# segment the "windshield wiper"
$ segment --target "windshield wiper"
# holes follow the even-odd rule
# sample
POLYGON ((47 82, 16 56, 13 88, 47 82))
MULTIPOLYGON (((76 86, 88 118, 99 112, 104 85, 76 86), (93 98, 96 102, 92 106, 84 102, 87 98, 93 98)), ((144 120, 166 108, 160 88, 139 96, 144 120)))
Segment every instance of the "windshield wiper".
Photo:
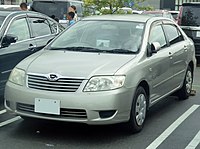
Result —
POLYGON ((73 51, 86 52, 91 52, 106 53, 113 53, 128 54, 133 54, 137 52, 135 52, 130 50, 124 49, 117 49, 107 50, 103 50, 95 48, 89 47, 65 47, 59 48, 53 47, 48 50, 62 50, 66 51, 65 50, 69 51, 73 51))
POLYGON ((106 52, 104 51, 96 48, 88 47, 66 47, 60 48, 52 47, 54 48, 50 48, 50 50, 62 50, 73 51, 88 52, 106 52))
POLYGON ((105 51, 109 53, 114 53, 127 54, 131 54, 138 53, 130 50, 124 49, 113 49, 111 50, 105 51))

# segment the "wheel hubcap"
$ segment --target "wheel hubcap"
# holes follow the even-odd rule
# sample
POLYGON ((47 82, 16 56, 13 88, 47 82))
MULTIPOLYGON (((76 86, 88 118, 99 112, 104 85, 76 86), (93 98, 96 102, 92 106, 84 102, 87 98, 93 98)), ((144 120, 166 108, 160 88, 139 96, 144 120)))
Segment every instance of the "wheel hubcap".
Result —
POLYGON ((188 94, 191 92, 192 86, 192 73, 189 71, 188 70, 186 77, 186 90, 188 94))
POLYGON ((135 114, 136 118, 136 121, 139 126, 141 126, 143 123, 145 119, 146 115, 146 98, 144 94, 140 94, 137 99, 136 104, 136 116, 135 114))

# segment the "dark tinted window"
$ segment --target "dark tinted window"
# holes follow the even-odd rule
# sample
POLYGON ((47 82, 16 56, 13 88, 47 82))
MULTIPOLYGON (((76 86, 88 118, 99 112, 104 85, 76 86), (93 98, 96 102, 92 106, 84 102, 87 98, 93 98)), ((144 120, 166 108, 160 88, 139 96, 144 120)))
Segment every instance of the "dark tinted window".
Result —
POLYGON ((176 26, 172 25, 168 24, 170 25, 164 25, 164 28, 167 36, 170 43, 170 44, 174 44, 179 42, 183 40, 183 37, 179 30, 178 30, 176 26))
POLYGON ((35 37, 47 35, 51 34, 51 30, 49 22, 45 19, 35 18, 29 18, 30 22, 31 22, 31 26, 33 31, 33 36, 35 37))
POLYGON ((154 42, 159 42, 161 46, 162 47, 166 45, 166 41, 164 33, 161 25, 157 25, 153 27, 150 32, 149 42, 150 44, 154 42))
POLYGON ((183 7, 182 18, 181 25, 184 26, 200 26, 200 17, 199 19, 200 15, 200 5, 195 6, 195 5, 191 6, 185 6, 183 7))
POLYGON ((28 26, 27 22, 25 18, 22 19, 14 20, 10 26, 8 30, 7 34, 11 34, 16 36, 18 37, 18 41, 25 40, 30 38, 30 35, 28 26))
POLYGON ((66 14, 67 14, 67 10, 69 6, 69 2, 62 2, 50 1, 44 2, 46 1, 35 1, 31 7, 33 11, 35 11, 43 13, 51 17, 53 16, 53 15, 59 19, 63 19, 63 15, 66 14))

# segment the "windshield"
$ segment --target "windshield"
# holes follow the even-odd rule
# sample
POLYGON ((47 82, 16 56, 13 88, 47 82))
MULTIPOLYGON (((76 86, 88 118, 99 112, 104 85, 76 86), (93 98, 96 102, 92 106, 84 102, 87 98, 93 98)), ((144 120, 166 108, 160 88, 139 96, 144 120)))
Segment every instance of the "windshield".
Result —
POLYGON ((184 26, 200 26, 200 20, 199 16, 200 12, 200 6, 184 6, 184 8, 182 14, 182 21, 181 25, 184 26))
POLYGON ((0 28, 2 24, 5 18, 5 17, 0 16, 0 28))
POLYGON ((90 52, 99 52, 122 53, 137 53, 140 47, 144 28, 144 23, 135 22, 113 21, 80 21, 74 25, 67 30, 60 36, 50 45, 50 49, 79 51, 90 52))

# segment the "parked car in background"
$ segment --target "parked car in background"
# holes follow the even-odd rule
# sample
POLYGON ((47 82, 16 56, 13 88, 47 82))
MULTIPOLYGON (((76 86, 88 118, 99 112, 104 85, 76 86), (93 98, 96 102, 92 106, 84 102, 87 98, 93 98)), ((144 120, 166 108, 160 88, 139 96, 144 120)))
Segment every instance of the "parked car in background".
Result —
POLYGON ((196 60, 195 55, 194 44, 173 20, 162 17, 152 17, 145 15, 105 15, 86 18, 78 22, 66 30, 49 44, 42 50, 32 55, 21 62, 13 69, 6 86, 5 95, 5 107, 23 118, 35 118, 62 121, 104 125, 125 122, 128 129, 132 132, 138 132, 142 130, 146 117, 147 110, 153 105, 173 93, 177 95, 180 100, 188 99, 191 91, 196 60))
POLYGON ((157 17, 163 17, 168 18, 174 20, 173 16, 172 15, 169 11, 165 10, 158 10, 154 11, 144 11, 140 14, 145 14, 157 17))
POLYGON ((132 14, 140 14, 144 11, 141 10, 132 10, 132 14))
POLYGON ((169 14, 170 12, 176 22, 178 22, 178 17, 179 11, 174 11, 176 10, 172 11, 169 11, 169 14))
POLYGON ((83 16, 83 2, 79 0, 55 0, 57 1, 51 0, 33 0, 30 6, 30 10, 42 13, 48 15, 49 17, 53 17, 58 19, 60 23, 64 26, 67 26, 66 16, 68 12, 68 7, 70 7, 72 5, 76 6, 78 18, 81 19, 83 16))
POLYGON ((57 22, 45 15, 39 13, 27 11, 10 12, 8 11, 0 11, 0 36, 1 40, 0 45, 0 65, 1 63, 0 72, 0 95, 4 94, 4 89, 5 85, 10 73, 17 63, 19 63, 21 60, 35 52, 36 52, 41 49, 51 40, 59 33, 63 30, 63 27, 57 23, 57 22))
POLYGON ((194 42, 196 51, 196 55, 197 59, 200 59, 200 3, 198 2, 194 3, 183 3, 181 8, 180 11, 178 19, 178 23, 184 31, 194 42))
POLYGON ((131 14, 132 12, 132 8, 127 7, 123 7, 118 9, 120 10, 118 11, 121 11, 126 14, 131 14))
POLYGON ((20 9, 19 5, 0 5, 0 11, 19 11, 20 9))

